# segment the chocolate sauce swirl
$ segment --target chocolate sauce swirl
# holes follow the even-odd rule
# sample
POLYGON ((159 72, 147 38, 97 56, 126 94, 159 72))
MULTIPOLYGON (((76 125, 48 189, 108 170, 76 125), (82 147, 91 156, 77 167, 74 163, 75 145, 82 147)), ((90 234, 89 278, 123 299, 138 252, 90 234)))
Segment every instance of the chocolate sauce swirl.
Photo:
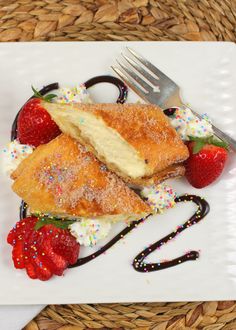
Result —
POLYGON ((117 100, 116 103, 120 103, 123 104, 127 100, 128 90, 127 86, 124 83, 124 82, 117 78, 112 76, 107 75, 103 75, 101 76, 97 76, 90 79, 85 82, 84 84, 86 88, 87 89, 97 84, 102 83, 110 83, 114 85, 118 88, 119 92, 119 95, 117 100))
MULTIPOLYGON (((179 234, 189 227, 201 221, 208 213, 210 209, 209 204, 205 200, 198 196, 194 195, 182 195, 175 199, 176 203, 181 202, 186 202, 190 201, 195 203, 199 207, 196 211, 191 217, 191 218, 181 225, 174 231, 168 235, 156 242, 151 245, 147 248, 140 252, 135 258, 133 262, 133 266, 136 271, 143 272, 149 272, 156 271, 175 266, 181 263, 192 260, 196 260, 199 256, 199 252, 195 251, 191 251, 179 257, 172 260, 159 263, 145 263, 145 258, 157 249, 174 238, 179 234)), ((124 237, 131 231, 145 220, 143 219, 134 222, 128 226, 119 233, 100 249, 94 253, 82 258, 79 258, 77 262, 73 265, 69 267, 72 268, 77 267, 91 261, 105 252, 116 243, 124 237)))
POLYGON ((110 248, 116 243, 123 238, 131 231, 141 223, 145 220, 144 219, 140 219, 140 220, 132 222, 132 224, 131 224, 124 229, 118 234, 113 238, 106 244, 97 251, 94 253, 82 258, 79 258, 75 264, 74 265, 70 265, 69 268, 72 268, 80 266, 94 259, 99 256, 105 252, 110 248))
POLYGON ((22 199, 20 206, 20 215, 19 213, 20 220, 21 220, 27 217, 27 205, 25 201, 23 200, 22 199))
POLYGON ((173 115, 174 115, 174 114, 176 110, 177 109, 173 107, 171 108, 166 109, 163 111, 165 115, 169 117, 173 115))
POLYGON ((134 259, 133 264, 134 269, 140 272, 150 272, 160 270, 167 268, 172 267, 190 260, 196 260, 199 256, 199 251, 191 251, 177 258, 167 261, 159 263, 145 263, 145 258, 149 255, 154 251, 160 248, 165 244, 169 242, 186 229, 195 224, 199 222, 208 214, 210 209, 209 204, 205 200, 198 196, 194 195, 184 195, 176 198, 175 201, 178 202, 182 202, 191 201, 195 203, 198 207, 197 211, 192 215, 190 219, 183 224, 177 227, 177 229, 158 241, 154 243, 147 248, 140 252, 134 259))

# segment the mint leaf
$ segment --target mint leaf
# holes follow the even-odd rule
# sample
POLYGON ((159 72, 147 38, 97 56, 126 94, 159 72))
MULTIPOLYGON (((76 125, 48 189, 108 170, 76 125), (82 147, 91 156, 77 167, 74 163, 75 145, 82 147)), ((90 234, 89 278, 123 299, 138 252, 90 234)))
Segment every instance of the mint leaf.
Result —
POLYGON ((55 218, 51 218, 44 216, 46 217, 39 217, 37 222, 35 226, 35 230, 39 230, 41 228, 46 225, 51 224, 58 228, 63 229, 68 229, 69 225, 73 224, 76 221, 74 220, 66 220, 55 218))

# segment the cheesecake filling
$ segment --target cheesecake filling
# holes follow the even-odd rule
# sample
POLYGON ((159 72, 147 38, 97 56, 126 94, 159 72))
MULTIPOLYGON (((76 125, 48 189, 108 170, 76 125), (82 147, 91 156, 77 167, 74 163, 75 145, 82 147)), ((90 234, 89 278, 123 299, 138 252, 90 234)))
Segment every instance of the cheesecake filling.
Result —
POLYGON ((108 163, 116 167, 119 171, 132 178, 144 177, 148 170, 147 166, 133 146, 132 146, 115 130, 107 126, 103 120, 90 113, 78 109, 70 108, 68 105, 66 108, 59 105, 55 108, 48 104, 44 106, 46 107, 52 117, 59 126, 62 131, 76 139, 82 139, 89 142, 96 151, 98 155, 108 163))

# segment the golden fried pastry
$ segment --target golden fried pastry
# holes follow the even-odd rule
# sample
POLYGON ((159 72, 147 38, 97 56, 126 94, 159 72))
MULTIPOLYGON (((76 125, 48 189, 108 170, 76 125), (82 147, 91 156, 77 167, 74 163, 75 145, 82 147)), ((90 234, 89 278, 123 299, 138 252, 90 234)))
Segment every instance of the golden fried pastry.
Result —
POLYGON ((133 191, 125 185, 123 181, 109 170, 77 141, 66 135, 62 134, 47 144, 39 146, 31 155, 24 160, 12 174, 14 181, 12 188, 14 192, 18 194, 29 205, 31 213, 38 213, 54 215, 62 217, 91 217, 109 221, 132 221, 146 216, 151 213, 149 206, 133 191))
POLYGON ((56 104, 43 102, 43 107, 47 110, 63 132, 71 136, 87 147, 98 159, 106 164, 109 169, 115 172, 129 182, 136 184, 153 176, 157 178, 163 177, 163 170, 167 177, 172 176, 177 176, 184 171, 176 167, 177 171, 173 171, 173 165, 183 162, 189 155, 188 150, 176 132, 171 126, 168 119, 163 113, 161 109, 154 105, 134 104, 56 104), (169 175, 167 169, 172 166, 169 175))
POLYGON ((179 164, 174 164, 159 172, 150 177, 145 177, 136 179, 131 181, 127 180, 127 182, 134 186, 139 188, 147 186, 160 184, 162 182, 168 179, 182 177, 185 173, 185 168, 183 165, 179 164))

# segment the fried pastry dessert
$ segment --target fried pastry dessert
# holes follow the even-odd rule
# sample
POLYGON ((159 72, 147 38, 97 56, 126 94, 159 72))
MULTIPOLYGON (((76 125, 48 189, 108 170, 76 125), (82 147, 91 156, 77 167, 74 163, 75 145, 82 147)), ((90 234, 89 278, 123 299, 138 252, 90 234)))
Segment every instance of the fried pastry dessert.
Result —
POLYGON ((55 104, 42 101, 44 107, 63 132, 74 138, 87 147, 98 159, 106 164, 108 168, 120 176, 127 182, 134 184, 143 185, 160 182, 170 177, 180 176, 184 174, 184 168, 181 163, 189 157, 188 150, 160 108, 154 105, 138 104, 55 104))
POLYGON ((35 213, 55 215, 61 217, 75 218, 80 217, 96 218, 101 220, 114 221, 132 221, 145 217, 152 212, 149 206, 117 176, 109 170, 77 141, 64 134, 62 134, 47 144, 39 146, 35 150, 30 156, 23 160, 11 176, 14 181, 12 187, 13 191, 17 194, 27 203, 30 208, 31 213, 35 213))

